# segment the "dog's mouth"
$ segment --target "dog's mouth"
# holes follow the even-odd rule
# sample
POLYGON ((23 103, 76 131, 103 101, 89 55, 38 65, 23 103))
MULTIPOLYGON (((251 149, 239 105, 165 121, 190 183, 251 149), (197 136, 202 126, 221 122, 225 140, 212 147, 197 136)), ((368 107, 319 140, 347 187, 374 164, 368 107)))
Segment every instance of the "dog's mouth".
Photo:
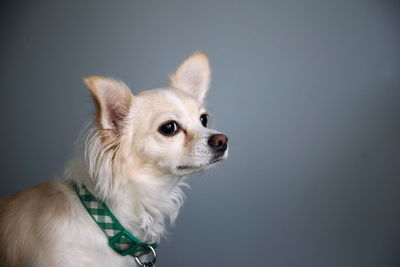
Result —
POLYGON ((177 166, 177 169, 180 170, 199 170, 206 167, 210 166, 219 162, 223 160, 224 159, 223 157, 219 157, 219 158, 214 159, 207 163, 208 164, 194 165, 181 165, 177 166))

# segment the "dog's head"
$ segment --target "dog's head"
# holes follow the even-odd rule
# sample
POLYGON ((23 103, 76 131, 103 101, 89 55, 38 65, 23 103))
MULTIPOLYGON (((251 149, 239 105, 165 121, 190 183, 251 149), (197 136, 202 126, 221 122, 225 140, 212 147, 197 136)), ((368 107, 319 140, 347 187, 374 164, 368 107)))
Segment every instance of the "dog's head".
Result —
POLYGON ((97 109, 96 124, 94 138, 88 138, 89 142, 87 146, 89 165, 93 172, 99 172, 98 168, 103 168, 110 175, 117 173, 126 177, 142 174, 169 175, 181 176, 208 168, 225 159, 228 153, 228 138, 215 130, 207 128, 208 114, 203 102, 209 86, 211 72, 208 59, 204 53, 197 52, 183 61, 171 78, 171 86, 146 91, 133 95, 126 85, 112 79, 97 76, 87 77, 85 81, 93 96, 97 109))

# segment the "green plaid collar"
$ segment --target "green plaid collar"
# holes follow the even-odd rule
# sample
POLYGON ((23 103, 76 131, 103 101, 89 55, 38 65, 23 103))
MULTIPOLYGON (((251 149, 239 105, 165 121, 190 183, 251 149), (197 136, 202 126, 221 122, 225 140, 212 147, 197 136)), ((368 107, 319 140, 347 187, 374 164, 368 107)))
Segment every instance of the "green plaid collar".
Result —
POLYGON ((109 240, 109 246, 122 256, 131 255, 135 257, 150 253, 155 250, 151 248, 158 247, 158 244, 149 244, 142 242, 126 230, 115 217, 104 202, 99 200, 83 185, 81 186, 75 185, 76 192, 85 208, 93 219, 106 235, 109 240))

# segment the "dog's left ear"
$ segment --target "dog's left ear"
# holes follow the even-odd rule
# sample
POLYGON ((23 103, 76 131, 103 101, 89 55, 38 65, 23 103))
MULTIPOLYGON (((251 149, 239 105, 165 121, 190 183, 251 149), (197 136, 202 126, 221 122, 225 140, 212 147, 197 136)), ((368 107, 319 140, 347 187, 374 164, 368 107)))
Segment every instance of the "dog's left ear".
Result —
POLYGON ((211 78, 211 71, 209 62, 208 58, 206 54, 202 52, 195 52, 181 63, 174 74, 170 77, 171 85, 176 88, 180 89, 186 92, 196 99, 200 102, 203 102, 207 92, 211 78))

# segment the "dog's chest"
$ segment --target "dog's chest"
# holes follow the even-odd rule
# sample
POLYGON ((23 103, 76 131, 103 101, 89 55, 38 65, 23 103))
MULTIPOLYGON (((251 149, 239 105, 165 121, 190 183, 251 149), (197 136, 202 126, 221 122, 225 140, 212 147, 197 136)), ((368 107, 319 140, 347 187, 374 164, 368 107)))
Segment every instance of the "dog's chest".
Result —
POLYGON ((61 263, 56 266, 66 266, 85 267, 89 266, 104 267, 114 266, 117 267, 136 267, 137 265, 132 256, 122 256, 113 251, 108 245, 108 241, 103 232, 99 229, 92 222, 87 220, 92 218, 81 218, 79 223, 73 224, 71 228, 62 228, 57 234, 57 239, 61 241, 53 248, 55 257, 52 261, 54 261, 61 263))

